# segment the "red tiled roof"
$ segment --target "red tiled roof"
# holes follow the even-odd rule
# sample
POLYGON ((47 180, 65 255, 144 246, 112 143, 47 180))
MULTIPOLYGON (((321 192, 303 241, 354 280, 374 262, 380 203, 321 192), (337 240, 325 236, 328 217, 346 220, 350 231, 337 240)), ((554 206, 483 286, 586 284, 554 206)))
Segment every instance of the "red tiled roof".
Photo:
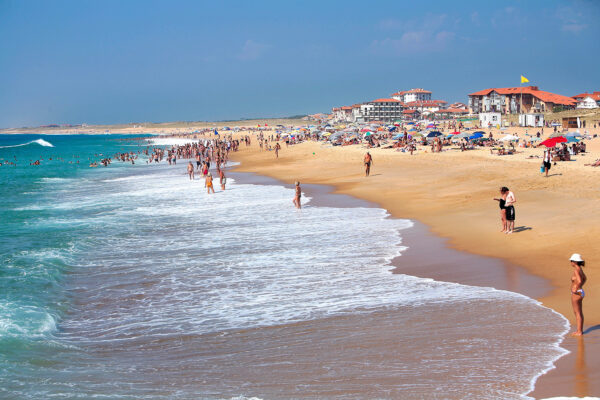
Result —
POLYGON ((446 109, 441 109, 435 112, 438 113, 468 113, 468 110, 464 109, 456 108, 450 108, 446 109))
POLYGON ((354 108, 360 108, 361 104, 355 104, 351 107, 354 108))
POLYGON ((574 96, 571 97, 576 100, 582 99, 586 97, 590 97, 595 100, 598 101, 600 101, 600 91, 595 91, 592 93, 584 93, 574 96))
POLYGON ((407 92, 405 91, 400 91, 398 92, 394 93, 390 96, 401 96, 407 92))
POLYGON ((410 114, 415 113, 418 111, 414 110, 403 110, 402 113, 405 114, 410 114))
POLYGON ((423 106, 428 107, 426 106, 433 107, 438 107, 440 106, 440 102, 442 103, 446 103, 447 102, 440 101, 433 101, 427 100, 425 101, 414 101, 408 102, 407 101, 406 106, 423 106))
POLYGON ((370 103, 390 102, 398 103, 402 103, 400 101, 395 99, 389 98, 381 98, 379 99, 374 100, 370 103))
POLYGON ((352 106, 344 106, 340 108, 343 110, 352 110, 352 106))
POLYGON ((469 94, 469 96, 485 96, 494 91, 501 95, 522 94, 529 94, 545 102, 567 105, 573 105, 577 102, 572 98, 540 90, 535 86, 528 86, 526 87, 495 88, 486 89, 469 94))
POLYGON ((332 108, 332 111, 338 111, 341 109, 339 107, 336 107, 332 108))

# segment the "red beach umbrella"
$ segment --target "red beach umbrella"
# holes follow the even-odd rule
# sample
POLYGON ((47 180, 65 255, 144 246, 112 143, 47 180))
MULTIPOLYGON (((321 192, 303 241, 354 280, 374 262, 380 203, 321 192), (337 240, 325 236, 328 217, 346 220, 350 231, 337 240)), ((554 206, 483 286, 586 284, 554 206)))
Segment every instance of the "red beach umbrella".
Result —
POLYGON ((558 143, 562 143, 567 142, 567 139, 561 136, 562 137, 556 137, 547 139, 541 142, 540 145, 543 145, 547 147, 555 147, 558 143))
POLYGON ((457 131, 456 131, 455 132, 451 132, 452 135, 456 135, 461 133, 457 131))

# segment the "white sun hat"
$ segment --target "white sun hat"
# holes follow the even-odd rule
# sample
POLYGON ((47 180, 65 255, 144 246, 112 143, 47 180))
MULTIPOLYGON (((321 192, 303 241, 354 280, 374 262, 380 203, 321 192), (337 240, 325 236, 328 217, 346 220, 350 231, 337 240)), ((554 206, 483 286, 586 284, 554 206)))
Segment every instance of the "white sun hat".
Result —
POLYGON ((582 262, 584 261, 579 253, 575 253, 571 256, 570 261, 578 262, 582 262))

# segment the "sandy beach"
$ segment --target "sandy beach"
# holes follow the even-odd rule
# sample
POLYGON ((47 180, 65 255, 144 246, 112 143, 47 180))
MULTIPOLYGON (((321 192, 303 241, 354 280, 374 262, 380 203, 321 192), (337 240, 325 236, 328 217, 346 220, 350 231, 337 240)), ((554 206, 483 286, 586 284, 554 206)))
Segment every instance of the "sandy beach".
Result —
MULTIPOLYGON (((463 152, 454 148, 445 148, 442 153, 431 153, 424 147, 414 155, 381 148, 370 149, 374 162, 371 177, 364 178, 362 158, 367 149, 363 146, 334 147, 320 142, 306 142, 282 149, 278 160, 272 152, 260 151, 257 144, 236 153, 234 159, 242 163, 236 170, 259 173, 289 183, 298 180, 305 183, 332 185, 336 191, 370 201, 390 211, 393 216, 421 221, 436 235, 447 239, 447 245, 454 249, 503 260, 547 281, 550 289, 541 291, 534 289, 526 293, 573 321, 569 292, 571 268, 567 259, 574 252, 581 253, 586 260, 587 285, 584 306, 586 335, 581 339, 567 337, 562 346, 570 350, 570 354, 559 361, 556 369, 539 379, 534 396, 539 398, 562 395, 580 396, 600 394, 600 374, 593 364, 598 362, 590 355, 600 353, 600 299, 594 295, 600 286, 596 266, 600 261, 600 249, 592 240, 599 234, 600 208, 598 178, 600 170, 583 165, 600 158, 600 139, 588 140, 588 153, 570 162, 560 162, 552 168, 550 178, 544 178, 539 171, 540 159, 542 148, 518 149, 518 153, 510 156, 491 155, 487 148, 463 152), (516 232, 511 236, 500 233, 498 206, 493 199, 501 186, 508 186, 517 196, 516 232)), ((513 132, 523 128, 510 128, 513 132)))

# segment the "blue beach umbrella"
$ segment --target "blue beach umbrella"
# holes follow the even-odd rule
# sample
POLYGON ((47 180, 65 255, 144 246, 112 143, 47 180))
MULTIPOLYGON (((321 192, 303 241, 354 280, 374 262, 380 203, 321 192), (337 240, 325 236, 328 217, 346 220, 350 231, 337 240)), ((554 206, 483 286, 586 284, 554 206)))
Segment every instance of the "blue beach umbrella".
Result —
POLYGON ((437 131, 432 131, 427 134, 427 137, 431 138, 432 137, 436 137, 444 135, 441 132, 437 131))
POLYGON ((576 143, 580 142, 580 140, 573 136, 567 136, 567 142, 570 143, 576 143))
POLYGON ((483 137, 483 134, 479 132, 477 132, 475 133, 469 137, 469 140, 473 140, 478 139, 483 137))

